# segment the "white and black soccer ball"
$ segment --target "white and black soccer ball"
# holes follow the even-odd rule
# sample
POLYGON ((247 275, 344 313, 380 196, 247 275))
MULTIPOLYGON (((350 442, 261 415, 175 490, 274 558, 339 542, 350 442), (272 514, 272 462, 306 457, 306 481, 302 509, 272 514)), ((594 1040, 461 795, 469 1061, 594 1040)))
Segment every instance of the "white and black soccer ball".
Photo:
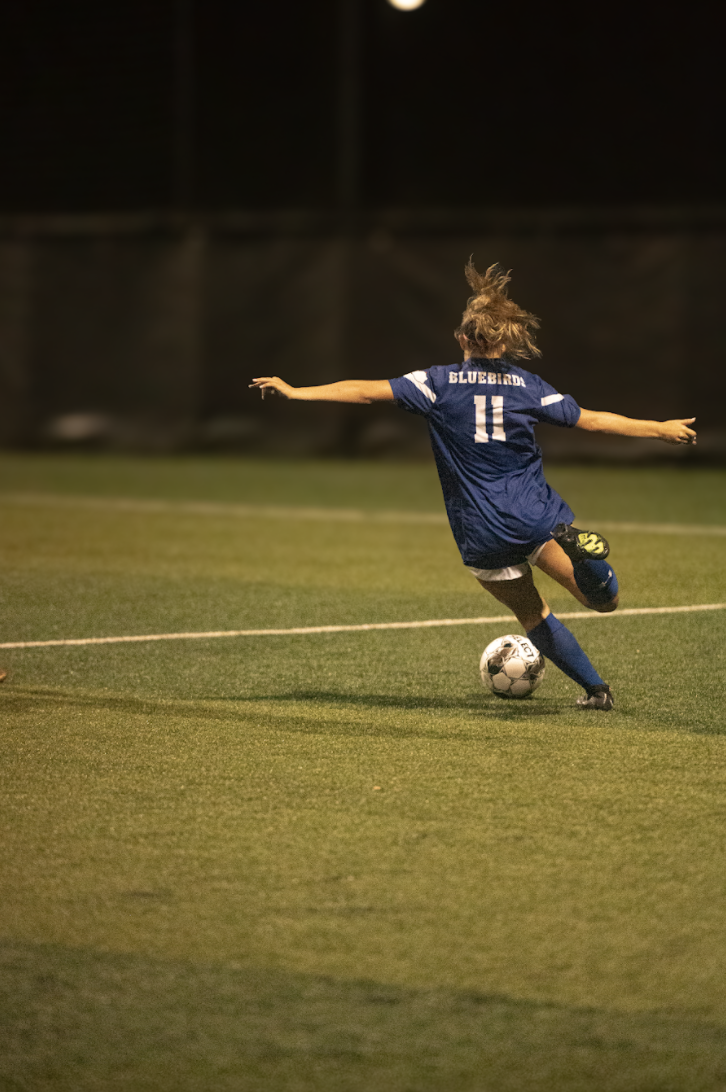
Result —
POLYGON ((523 698, 534 692, 541 684, 545 675, 545 659, 528 638, 520 635, 511 634, 495 639, 485 649, 480 660, 480 670, 482 681, 496 696, 511 698, 523 698))

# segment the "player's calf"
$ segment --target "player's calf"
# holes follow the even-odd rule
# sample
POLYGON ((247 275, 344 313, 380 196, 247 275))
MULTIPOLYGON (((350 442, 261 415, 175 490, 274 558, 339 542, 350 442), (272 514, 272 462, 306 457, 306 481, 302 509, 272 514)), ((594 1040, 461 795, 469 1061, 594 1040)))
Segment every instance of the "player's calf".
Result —
POLYGON ((573 563, 573 575, 578 588, 585 597, 589 606, 599 612, 611 612, 617 608, 618 582, 613 569, 605 559, 610 551, 608 542, 596 532, 588 531, 581 531, 575 527, 559 524, 553 533, 553 537, 573 563))
POLYGON ((573 575, 578 588, 585 597, 589 606, 599 612, 610 612, 616 609, 619 586, 617 578, 611 566, 605 561, 586 561, 573 564, 573 575))

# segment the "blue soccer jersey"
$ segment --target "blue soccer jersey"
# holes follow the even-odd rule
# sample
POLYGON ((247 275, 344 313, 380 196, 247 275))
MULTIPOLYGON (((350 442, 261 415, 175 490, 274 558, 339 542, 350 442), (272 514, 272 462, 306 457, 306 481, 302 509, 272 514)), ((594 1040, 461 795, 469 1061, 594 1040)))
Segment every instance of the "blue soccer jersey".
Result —
POLYGON ((406 410, 426 417, 451 529, 465 564, 490 569, 519 564, 539 544, 547 540, 558 522, 572 523, 572 510, 548 484, 543 475, 541 451, 535 441, 534 428, 540 422, 573 428, 580 416, 580 409, 572 396, 560 394, 542 378, 504 360, 473 359, 458 365, 432 367, 426 371, 416 371, 390 381, 396 402, 406 410))

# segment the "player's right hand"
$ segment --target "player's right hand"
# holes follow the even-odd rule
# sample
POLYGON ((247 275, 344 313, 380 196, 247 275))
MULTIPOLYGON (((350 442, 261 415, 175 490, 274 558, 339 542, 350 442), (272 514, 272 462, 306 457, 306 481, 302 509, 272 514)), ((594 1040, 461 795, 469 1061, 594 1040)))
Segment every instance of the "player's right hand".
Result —
POLYGON ((676 419, 662 422, 663 428, 663 434, 662 439, 666 442, 672 444, 696 444, 696 439, 697 433, 693 429, 689 427, 695 421, 695 417, 688 419, 676 419))
POLYGON ((260 390, 263 400, 266 393, 277 394, 285 398, 289 398, 293 397, 294 388, 278 377, 259 377, 253 379, 253 383, 249 384, 249 388, 255 388, 260 390))

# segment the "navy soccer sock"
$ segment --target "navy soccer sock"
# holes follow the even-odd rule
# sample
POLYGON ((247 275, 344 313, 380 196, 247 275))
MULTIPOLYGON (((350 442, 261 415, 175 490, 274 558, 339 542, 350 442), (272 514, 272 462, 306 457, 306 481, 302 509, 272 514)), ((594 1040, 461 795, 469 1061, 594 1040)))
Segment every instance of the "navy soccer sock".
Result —
POLYGON ((526 634, 541 653, 552 662, 569 677, 586 689, 593 686, 604 684, 604 681, 594 668, 574 636, 554 615, 552 613, 526 634))
POLYGON ((618 592, 618 583, 616 575, 607 560, 597 560, 593 559, 574 563, 573 567, 575 580, 579 589, 591 603, 598 606, 607 604, 613 600, 618 592))

